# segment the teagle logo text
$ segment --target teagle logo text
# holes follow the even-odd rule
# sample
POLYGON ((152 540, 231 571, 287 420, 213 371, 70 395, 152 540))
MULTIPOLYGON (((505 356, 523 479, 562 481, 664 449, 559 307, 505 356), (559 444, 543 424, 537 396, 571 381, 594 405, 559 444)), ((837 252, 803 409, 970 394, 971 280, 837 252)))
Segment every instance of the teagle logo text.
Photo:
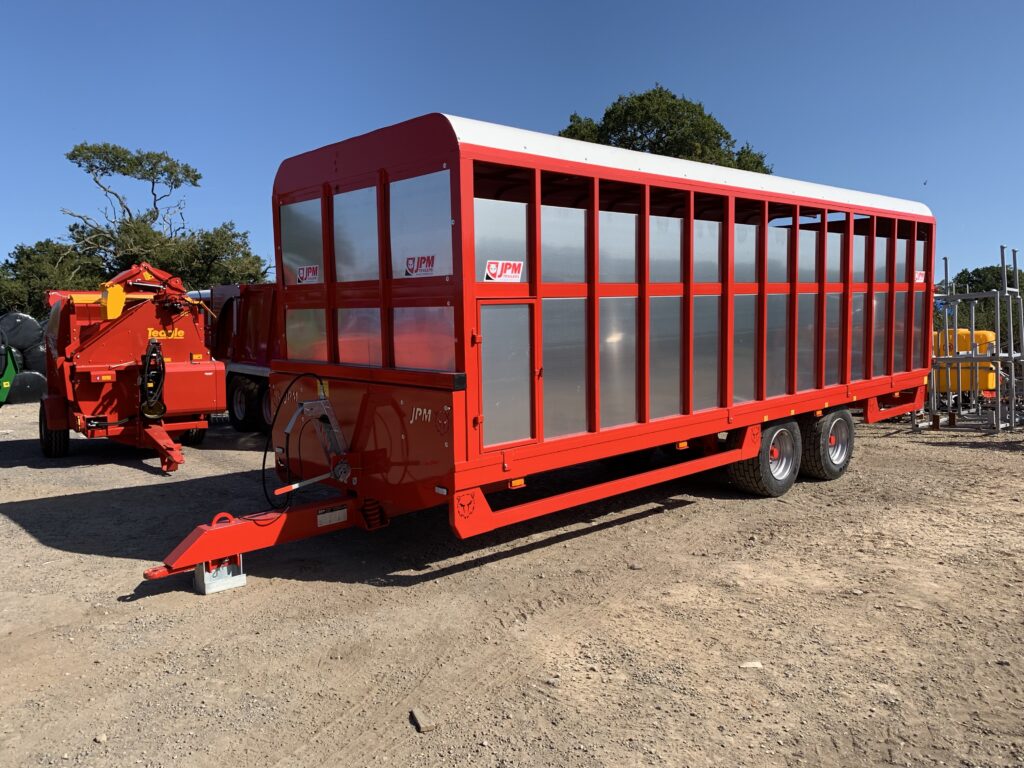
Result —
POLYGON ((147 330, 148 338, 151 339, 168 340, 175 339, 183 339, 185 335, 184 330, 175 328, 168 329, 166 330, 149 327, 147 330))

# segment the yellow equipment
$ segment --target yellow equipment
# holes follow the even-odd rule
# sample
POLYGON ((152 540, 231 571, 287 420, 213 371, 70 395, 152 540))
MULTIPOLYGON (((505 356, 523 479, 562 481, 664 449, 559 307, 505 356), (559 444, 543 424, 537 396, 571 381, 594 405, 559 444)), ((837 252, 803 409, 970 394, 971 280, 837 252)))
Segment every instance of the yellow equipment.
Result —
MULTIPOLYGON (((976 388, 978 391, 996 390, 996 371, 993 363, 964 363, 945 366, 940 364, 935 371, 937 391, 941 393, 972 391, 976 388), (977 387, 975 387, 975 377, 977 377, 977 387)), ((948 337, 942 332, 933 332, 933 345, 936 357, 971 352, 971 338, 970 329, 956 329, 956 352, 947 351, 953 344, 954 330, 948 331, 948 337)), ((977 346, 976 355, 986 355, 996 352, 995 345, 996 335, 994 331, 982 330, 974 330, 974 341, 977 346)))

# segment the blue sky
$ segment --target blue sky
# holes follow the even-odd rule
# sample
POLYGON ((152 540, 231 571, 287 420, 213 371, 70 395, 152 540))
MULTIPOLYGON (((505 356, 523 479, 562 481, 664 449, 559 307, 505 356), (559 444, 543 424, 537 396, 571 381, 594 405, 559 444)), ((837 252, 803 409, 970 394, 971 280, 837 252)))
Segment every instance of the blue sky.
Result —
POLYGON ((1024 249, 1024 57, 1018 49, 1024 30, 1024 2, 772 2, 691 3, 517 2, 346 3, 340 2, 79 2, 8 3, 0 30, 0 169, 0 258, 16 244, 62 234, 67 223, 59 208, 94 211, 101 203, 89 180, 62 157, 78 141, 109 141, 137 148, 165 150, 202 170, 202 187, 187 193, 188 217, 192 226, 212 226, 229 219, 250 232, 254 248, 265 257, 272 253, 270 193, 276 167, 284 157, 424 113, 443 111, 549 133, 563 128, 572 110, 597 117, 617 95, 658 83, 703 103, 737 138, 765 151, 777 174, 924 201, 938 218, 938 252, 956 268, 995 262, 1000 242, 1024 249))

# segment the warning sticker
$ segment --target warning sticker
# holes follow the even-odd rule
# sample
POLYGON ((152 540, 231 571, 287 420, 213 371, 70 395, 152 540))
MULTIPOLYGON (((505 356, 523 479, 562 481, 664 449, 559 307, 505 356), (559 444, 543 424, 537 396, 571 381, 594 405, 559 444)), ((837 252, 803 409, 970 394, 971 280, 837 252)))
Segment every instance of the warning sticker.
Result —
POLYGON ((317 527, 323 527, 329 525, 333 525, 347 521, 347 509, 344 505, 339 507, 325 508, 317 510, 317 527))
POLYGON ((404 277, 414 277, 431 276, 434 274, 435 254, 410 257, 406 258, 404 277))
POLYGON ((309 265, 307 266, 301 266, 297 268, 297 284, 316 283, 320 282, 320 265, 309 265))
POLYGON ((926 274, 925 271, 915 271, 915 283, 924 283, 926 274))
POLYGON ((485 271, 485 281, 504 282, 520 282, 523 271, 523 261, 490 260, 486 262, 485 271))

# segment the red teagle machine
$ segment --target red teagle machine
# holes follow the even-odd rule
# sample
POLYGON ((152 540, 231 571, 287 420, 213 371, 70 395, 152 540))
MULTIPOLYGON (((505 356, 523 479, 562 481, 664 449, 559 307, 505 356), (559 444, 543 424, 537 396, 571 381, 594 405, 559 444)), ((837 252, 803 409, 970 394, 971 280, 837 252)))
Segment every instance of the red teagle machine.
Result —
POLYGON ((49 291, 47 297, 51 311, 45 334, 48 389, 40 408, 40 443, 45 456, 53 458, 67 455, 71 428, 87 437, 105 437, 130 445, 158 450, 163 471, 172 472, 185 460, 179 442, 197 443, 204 437, 209 413, 224 410, 224 364, 212 360, 205 343, 205 311, 201 303, 189 297, 180 279, 143 262, 121 273, 95 291, 49 291))

